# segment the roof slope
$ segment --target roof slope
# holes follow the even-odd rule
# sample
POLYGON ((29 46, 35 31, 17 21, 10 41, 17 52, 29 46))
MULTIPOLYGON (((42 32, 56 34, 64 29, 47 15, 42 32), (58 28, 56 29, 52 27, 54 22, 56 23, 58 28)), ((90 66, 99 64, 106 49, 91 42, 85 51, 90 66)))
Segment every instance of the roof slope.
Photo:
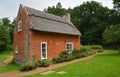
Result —
POLYGON ((51 14, 44 12, 42 12, 38 10, 30 8, 25 6, 26 9, 28 13, 33 24, 32 27, 32 29, 42 31, 51 32, 60 33, 74 35, 80 35, 80 33, 76 28, 75 26, 68 22, 65 18, 61 17, 51 14))

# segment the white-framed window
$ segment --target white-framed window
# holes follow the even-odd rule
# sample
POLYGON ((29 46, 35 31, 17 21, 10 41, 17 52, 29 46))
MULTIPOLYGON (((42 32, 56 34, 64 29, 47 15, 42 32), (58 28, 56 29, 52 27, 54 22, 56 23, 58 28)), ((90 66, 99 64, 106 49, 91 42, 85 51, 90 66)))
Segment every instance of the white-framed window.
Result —
POLYGON ((73 47, 73 43, 71 42, 67 42, 66 45, 66 50, 68 53, 72 53, 73 47))
POLYGON ((22 31, 22 22, 21 19, 18 23, 18 32, 22 31))
POLYGON ((47 59, 47 42, 41 42, 41 59, 47 59))
POLYGON ((18 45, 16 45, 15 48, 15 53, 18 53, 18 45))

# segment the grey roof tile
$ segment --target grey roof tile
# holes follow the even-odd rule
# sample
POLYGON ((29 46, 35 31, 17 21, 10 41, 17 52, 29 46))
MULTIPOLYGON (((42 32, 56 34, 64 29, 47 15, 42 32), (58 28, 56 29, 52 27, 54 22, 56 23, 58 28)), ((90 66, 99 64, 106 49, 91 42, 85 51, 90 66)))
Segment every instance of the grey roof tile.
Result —
POLYGON ((28 13, 33 24, 32 28, 36 30, 50 32, 61 33, 66 34, 77 35, 81 35, 79 31, 77 30, 75 26, 74 26, 65 19, 66 18, 61 17, 51 14, 44 12, 42 12, 38 10, 30 8, 25 6, 26 9, 28 13))

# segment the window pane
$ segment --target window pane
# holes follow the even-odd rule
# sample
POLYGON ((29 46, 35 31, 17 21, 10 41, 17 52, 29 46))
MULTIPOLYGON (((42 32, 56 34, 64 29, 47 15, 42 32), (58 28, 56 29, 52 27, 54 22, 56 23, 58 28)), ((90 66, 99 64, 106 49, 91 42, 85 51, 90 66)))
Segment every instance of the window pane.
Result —
POLYGON ((72 52, 72 43, 68 43, 67 46, 67 52, 70 53, 72 52))
POLYGON ((46 43, 42 43, 42 54, 41 52, 42 56, 43 59, 47 57, 47 53, 46 50, 47 52, 46 48, 47 48, 46 45, 47 47, 46 43))
POLYGON ((42 58, 46 58, 46 54, 42 54, 42 58))
POLYGON ((19 21, 18 24, 18 32, 21 31, 22 31, 22 21, 19 21))
POLYGON ((18 53, 18 45, 16 45, 15 49, 15 53, 18 53))
POLYGON ((42 48, 45 48, 46 46, 44 42, 42 45, 42 48))

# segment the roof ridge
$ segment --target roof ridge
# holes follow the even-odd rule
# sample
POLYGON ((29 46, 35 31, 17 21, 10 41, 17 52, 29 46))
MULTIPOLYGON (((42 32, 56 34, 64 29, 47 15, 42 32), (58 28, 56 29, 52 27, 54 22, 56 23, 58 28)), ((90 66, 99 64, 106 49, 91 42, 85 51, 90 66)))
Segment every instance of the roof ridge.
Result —
MULTIPOLYGON (((30 7, 24 6, 27 10, 27 8, 30 9, 40 12, 41 13, 43 13, 49 15, 51 15, 61 19, 62 19, 66 20, 63 22, 68 21, 66 19, 60 16, 59 16, 49 13, 35 9, 30 7)), ((35 16, 39 16, 41 15, 37 15, 35 16)), ((48 18, 50 19, 51 19, 53 18, 48 18)), ((49 17, 45 17, 47 18, 49 17)))
POLYGON ((57 20, 51 19, 46 17, 38 16, 34 14, 32 14, 28 16, 32 16, 39 17, 43 18, 54 21, 63 23, 67 24, 72 25, 72 24, 64 22, 57 20))

